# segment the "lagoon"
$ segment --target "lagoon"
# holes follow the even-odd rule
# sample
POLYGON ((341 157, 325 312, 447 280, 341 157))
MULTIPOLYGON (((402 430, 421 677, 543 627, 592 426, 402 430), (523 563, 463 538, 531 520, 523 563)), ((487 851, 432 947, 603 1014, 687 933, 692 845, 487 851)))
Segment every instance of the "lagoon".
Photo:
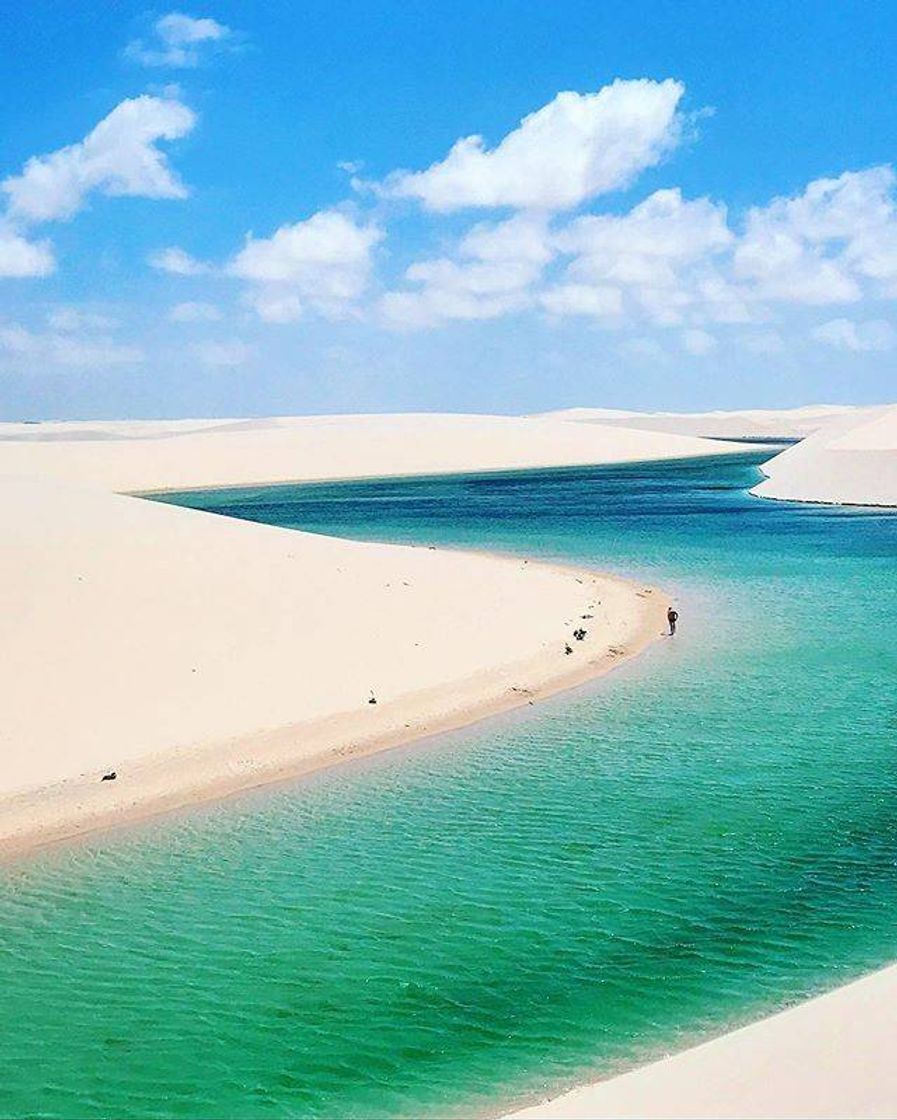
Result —
POLYGON ((891 632, 897 612, 897 515, 762 501, 747 494, 765 454, 734 459, 189 493, 165 499, 229 515, 344 536, 504 551, 611 570, 657 584, 677 597, 681 633, 607 678, 519 713, 307 779, 46 853, 6 868, 0 885, 1 1113, 52 1116, 383 1116, 488 1113, 686 1044, 858 975, 894 958, 897 909, 897 657, 891 632))

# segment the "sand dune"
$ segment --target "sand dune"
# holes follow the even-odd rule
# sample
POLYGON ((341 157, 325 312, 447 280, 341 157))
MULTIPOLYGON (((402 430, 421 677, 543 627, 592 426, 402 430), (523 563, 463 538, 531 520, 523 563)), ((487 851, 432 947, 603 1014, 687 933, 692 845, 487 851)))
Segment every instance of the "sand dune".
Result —
POLYGON ((13 847, 236 789, 527 701, 526 689, 549 690, 601 672, 660 633, 662 605, 626 583, 507 558, 347 541, 255 524, 47 480, 0 479, 0 509, 8 544, 0 554, 0 645, 4 691, 0 785, 0 840, 13 847), (588 637, 568 656, 563 650, 582 614, 592 614, 588 637), (98 781, 109 768, 119 772, 115 784, 98 781))
POLYGON ((0 624, 5 696, 0 781, 0 837, 19 845, 224 792, 465 721, 605 670, 659 634, 662 606, 621 582, 507 559, 349 542, 224 519, 112 493, 282 481, 559 466, 727 453, 739 448, 673 435, 507 417, 403 415, 118 422, 90 421, 0 425, 0 512, 10 542, 0 561, 0 624), (563 652, 572 627, 585 614, 594 614, 588 640, 563 652), (107 768, 119 772, 114 784, 98 782, 107 768))
POLYGON ((124 422, 39 425, 4 425, 0 431, 0 473, 64 479, 122 492, 253 484, 269 482, 530 468, 671 459, 737 451, 739 447, 702 441, 692 437, 527 418, 465 415, 389 415, 306 417, 235 421, 124 422))
POLYGON ((753 489, 753 493, 763 497, 826 503, 897 506, 897 405, 865 410, 861 420, 842 418, 767 462, 763 468, 767 478, 753 489))
POLYGON ((598 1117, 629 1118, 789 1118, 892 1117, 897 1096, 897 1068, 893 1060, 893 1042, 897 1028, 897 966, 892 966, 857 982, 675 1056, 612 1079, 577 1089, 548 1102, 516 1112, 507 1120, 585 1120, 598 1117))
POLYGON ((766 409, 703 412, 697 413, 641 412, 607 409, 575 408, 542 414, 544 418, 617 426, 720 439, 743 439, 784 440, 801 439, 833 422, 861 420, 873 411, 864 407, 837 405, 818 405, 789 409, 776 410, 766 409))

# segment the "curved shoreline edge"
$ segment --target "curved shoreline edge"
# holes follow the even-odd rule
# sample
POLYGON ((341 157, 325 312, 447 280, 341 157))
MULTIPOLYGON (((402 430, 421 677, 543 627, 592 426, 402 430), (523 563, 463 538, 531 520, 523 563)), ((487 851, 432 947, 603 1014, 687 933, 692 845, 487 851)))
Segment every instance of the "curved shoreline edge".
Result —
POLYGON ((897 1020, 897 964, 892 964, 685 1049, 597 1081, 587 1083, 536 1103, 501 1114, 504 1120, 696 1120, 741 1120, 745 1118, 799 1120, 834 1120, 845 1117, 893 1117, 897 1089, 897 1069, 893 1060, 893 1041, 897 1020))
MULTIPOLYGON (((574 577, 583 584, 583 602, 611 586, 630 592, 633 610, 628 631, 608 644, 584 643, 561 670, 556 650, 544 648, 534 655, 434 687, 418 690, 362 711, 345 712, 195 746, 171 749, 128 765, 126 782, 100 783, 93 774, 0 797, 0 860, 17 859, 38 849, 136 823, 199 804, 221 800, 257 788, 299 778, 336 765, 452 731, 582 685, 631 660, 664 634, 666 600, 657 589, 594 571, 532 561, 529 567, 574 577)), ((506 561, 511 558, 479 552, 506 561)))

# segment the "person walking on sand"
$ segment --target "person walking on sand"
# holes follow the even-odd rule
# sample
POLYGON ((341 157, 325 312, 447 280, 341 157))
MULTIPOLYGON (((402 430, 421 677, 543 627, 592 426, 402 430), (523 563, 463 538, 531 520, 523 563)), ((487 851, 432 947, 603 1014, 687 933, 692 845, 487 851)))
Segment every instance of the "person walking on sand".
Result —
POLYGON ((671 605, 667 612, 667 618, 669 626, 669 632, 670 636, 675 635, 677 627, 678 613, 671 605))

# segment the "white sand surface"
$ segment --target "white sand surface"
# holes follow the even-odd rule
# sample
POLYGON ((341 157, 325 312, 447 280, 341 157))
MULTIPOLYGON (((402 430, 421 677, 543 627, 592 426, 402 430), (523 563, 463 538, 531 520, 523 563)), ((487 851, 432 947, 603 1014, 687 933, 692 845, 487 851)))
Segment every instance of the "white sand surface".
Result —
POLYGON ((15 848, 254 784, 469 720, 587 677, 612 666, 661 633, 663 604, 625 582, 508 558, 341 540, 246 522, 45 479, 0 477, 0 511, 5 535, 0 557, 0 670, 4 693, 0 738, 0 844, 15 848), (570 638, 577 624, 589 629, 585 642, 570 638), (116 782, 100 783, 101 772, 115 769, 116 782))
POLYGON ((0 473, 65 479, 123 492, 254 484, 270 482, 530 468, 657 460, 736 452, 744 448, 667 433, 633 431, 598 425, 579 425, 535 418, 437 414, 305 417, 218 421, 98 422, 0 425, 0 473))
POLYGON ((865 410, 861 418, 841 418, 765 463, 762 470, 768 477, 751 491, 761 497, 815 502, 864 505, 897 506, 897 405, 865 410))
POLYGON ((893 966, 837 990, 702 1045, 615 1078, 576 1089, 548 1102, 516 1112, 508 1120, 586 1120, 590 1118, 658 1118, 826 1118, 893 1117, 897 1111, 897 1063, 893 1060, 897 1032, 897 966, 893 966))
POLYGON ((660 412, 641 412, 609 409, 575 408, 541 414, 544 418, 616 426, 719 439, 741 439, 784 440, 801 439, 829 424, 843 420, 858 422, 871 413, 871 409, 859 406, 831 405, 813 405, 790 409, 769 409, 718 411, 694 413, 660 412))

